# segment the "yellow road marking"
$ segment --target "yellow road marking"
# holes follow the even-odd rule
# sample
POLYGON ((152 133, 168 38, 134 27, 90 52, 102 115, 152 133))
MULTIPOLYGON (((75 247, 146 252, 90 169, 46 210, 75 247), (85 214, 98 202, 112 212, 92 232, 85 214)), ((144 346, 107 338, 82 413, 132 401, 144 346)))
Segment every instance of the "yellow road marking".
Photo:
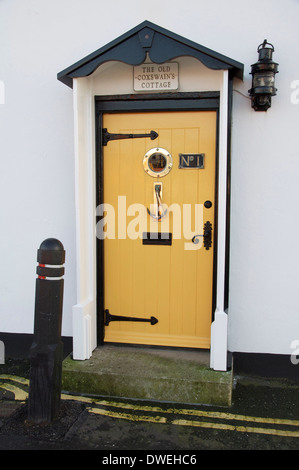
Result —
POLYGON ((29 380, 25 378, 17 376, 13 376, 5 374, 1 374, 3 375, 0 375, 0 381, 3 380, 7 379, 21 384, 28 385, 29 385, 29 380))
POLYGON ((171 414, 181 414, 200 417, 206 417, 218 419, 232 420, 236 420, 260 423, 275 424, 284 425, 299 426, 299 420, 294 420, 274 418, 261 417, 257 417, 242 415, 220 412, 205 411, 194 409, 164 409, 160 407, 156 407, 135 405, 127 403, 111 402, 105 400, 97 401, 93 400, 94 403, 98 405, 110 406, 124 409, 128 409, 138 411, 142 411, 157 412, 171 414))
POLYGON ((1 385, 0 384, 0 389, 14 393, 15 400, 19 401, 23 401, 27 399, 28 393, 18 387, 17 387, 12 384, 5 384, 5 386, 1 385))
POLYGON ((67 400, 71 400, 80 401, 86 403, 93 403, 95 402, 95 398, 88 397, 84 396, 80 396, 68 394, 63 394, 62 392, 61 397, 61 399, 67 400))
POLYGON ((141 416, 124 413, 112 412, 114 411, 109 410, 105 410, 98 408, 91 407, 87 409, 92 413, 103 415, 111 417, 116 418, 126 419, 132 421, 142 421, 158 423, 165 423, 167 422, 167 418, 159 416, 141 416))
MULTIPOLYGON (((200 427, 210 429, 215 429, 227 431, 233 431, 251 433, 263 434, 280 436, 287 437, 299 437, 299 431, 292 431, 269 428, 252 427, 244 426, 239 426, 222 423, 205 422, 188 420, 179 419, 169 421, 169 424, 183 426, 200 427)), ((119 412, 114 412, 110 410, 104 410, 99 408, 91 407, 87 410, 92 413, 120 419, 126 419, 132 421, 142 421, 158 423, 167 423, 167 418, 159 416, 152 417, 135 415, 119 412)))
POLYGON ((269 428, 264 428, 241 426, 236 426, 218 423, 211 423, 194 421, 182 420, 173 420, 172 424, 185 426, 189 426, 209 428, 242 432, 250 433, 267 434, 288 437, 299 437, 299 431, 291 431, 269 428))
MULTIPOLYGON (((243 421, 249 423, 256 423, 280 425, 293 426, 299 426, 299 420, 281 419, 277 418, 257 417, 222 412, 206 411, 195 409, 185 409, 169 408, 165 409, 158 406, 151 406, 103 400, 92 397, 81 396, 68 394, 61 394, 61 399, 66 400, 74 400, 84 402, 91 405, 87 408, 89 412, 116 418, 134 421, 140 421, 158 423, 167 423, 175 425, 199 427, 214 429, 253 433, 268 434, 287 437, 299 437, 299 431, 284 430, 280 429, 246 426, 215 422, 210 422, 182 419, 171 420, 164 416, 148 416, 115 411, 107 408, 112 408, 123 410, 139 411, 143 412, 167 414, 186 415, 193 417, 204 417, 221 420, 243 421), (101 406, 106 407, 106 409, 98 408, 101 406)), ((0 384, 0 389, 13 392, 17 401, 25 401, 28 397, 28 392, 14 384, 5 382, 0 384)), ((7 380, 22 385, 29 386, 29 380, 19 377, 2 374, 0 377, 0 381, 7 380)))

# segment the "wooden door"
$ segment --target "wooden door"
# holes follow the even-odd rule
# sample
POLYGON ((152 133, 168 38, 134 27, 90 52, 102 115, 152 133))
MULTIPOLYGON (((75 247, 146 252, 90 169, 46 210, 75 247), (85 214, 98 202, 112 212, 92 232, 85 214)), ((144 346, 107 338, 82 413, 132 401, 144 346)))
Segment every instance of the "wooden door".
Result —
POLYGON ((104 184, 104 199, 103 218, 100 225, 101 235, 104 240, 104 304, 106 313, 105 342, 203 348, 210 348, 210 331, 212 318, 215 187, 216 137, 216 111, 188 111, 184 112, 161 112, 104 114, 103 125, 111 134, 149 134, 154 130, 159 136, 153 141, 150 136, 110 140, 103 148, 104 184), (161 240, 152 239, 158 233, 161 240), (164 239, 165 234, 170 234, 171 238, 164 239), (150 322, 151 316, 158 321, 150 322))

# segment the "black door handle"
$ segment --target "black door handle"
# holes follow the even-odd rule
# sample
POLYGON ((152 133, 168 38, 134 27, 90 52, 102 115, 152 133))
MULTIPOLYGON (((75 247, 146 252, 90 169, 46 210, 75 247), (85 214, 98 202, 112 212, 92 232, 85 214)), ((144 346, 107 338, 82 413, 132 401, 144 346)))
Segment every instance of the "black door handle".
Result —
POLYGON ((195 244, 198 244, 199 242, 198 236, 199 237, 203 237, 204 246, 206 250, 209 250, 212 245, 212 223, 211 225, 210 221, 207 221, 204 226, 204 232, 205 233, 196 235, 192 238, 192 242, 195 244))

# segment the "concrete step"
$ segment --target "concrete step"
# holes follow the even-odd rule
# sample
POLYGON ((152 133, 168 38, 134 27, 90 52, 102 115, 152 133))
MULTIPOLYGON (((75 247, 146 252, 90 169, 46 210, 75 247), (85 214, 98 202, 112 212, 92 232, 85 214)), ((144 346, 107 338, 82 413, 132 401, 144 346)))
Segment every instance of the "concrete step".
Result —
POLYGON ((62 390, 66 392, 87 394, 100 396, 161 401, 188 404, 205 404, 223 406, 231 406, 232 396, 232 371, 224 372, 213 371, 209 367, 209 351, 173 349, 105 345, 96 349, 89 360, 82 361, 74 360, 69 356, 63 361, 62 380, 62 390))

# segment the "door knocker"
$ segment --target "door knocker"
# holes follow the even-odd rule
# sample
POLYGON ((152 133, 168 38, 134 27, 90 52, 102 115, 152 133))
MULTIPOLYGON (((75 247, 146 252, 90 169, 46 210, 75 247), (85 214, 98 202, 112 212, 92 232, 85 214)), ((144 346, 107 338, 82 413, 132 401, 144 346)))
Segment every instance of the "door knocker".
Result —
POLYGON ((148 208, 147 210, 148 214, 153 218, 159 221, 160 220, 167 214, 167 209, 163 211, 162 198, 162 183, 155 183, 154 186, 154 197, 155 201, 154 203, 155 211, 154 215, 148 208))

